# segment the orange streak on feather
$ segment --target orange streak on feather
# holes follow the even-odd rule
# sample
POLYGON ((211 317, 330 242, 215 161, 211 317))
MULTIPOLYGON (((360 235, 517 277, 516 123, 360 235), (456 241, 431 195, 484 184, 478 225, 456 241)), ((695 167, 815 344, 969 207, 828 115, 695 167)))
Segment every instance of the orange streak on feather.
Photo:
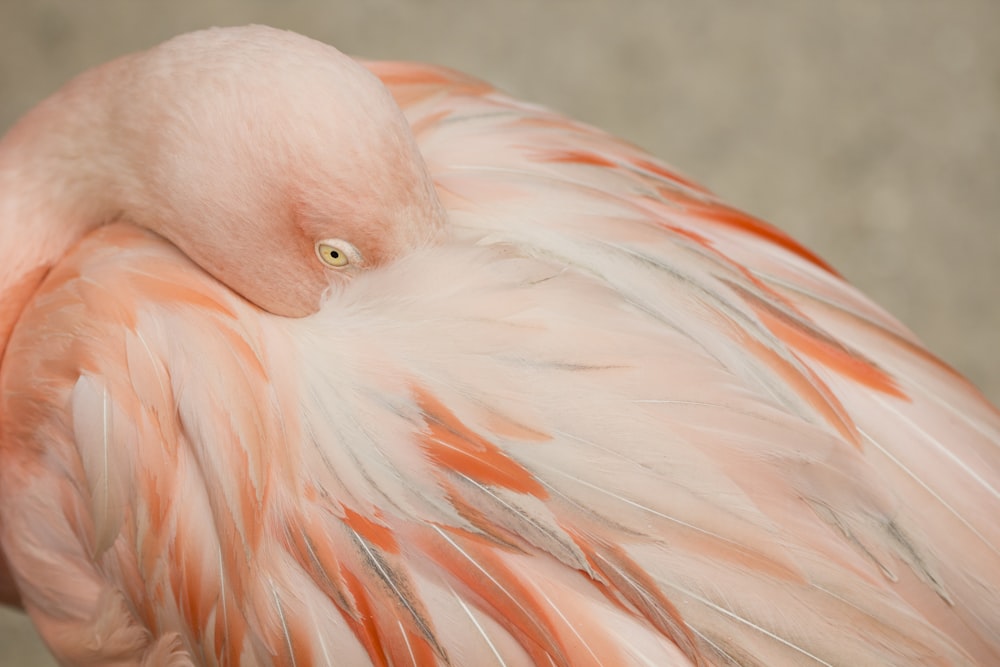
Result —
MULTIPOLYGON (((829 264, 780 230, 766 222, 719 202, 705 202, 666 187, 658 187, 657 192, 667 201, 675 201, 685 206, 688 211, 707 221, 735 228, 765 239, 795 254, 834 275, 839 275, 829 264)), ((592 151, 572 149, 560 149, 537 154, 539 160, 556 163, 572 163, 607 168, 619 168, 621 163, 592 151)), ((629 165, 701 193, 707 192, 700 186, 648 160, 636 158, 629 161, 629 165)))
POLYGON ((719 255, 713 244, 712 240, 692 230, 661 222, 659 226, 668 231, 695 243, 711 251, 717 255, 719 255))
POLYGON ((391 637, 395 638, 393 645, 393 655, 395 664, 404 664, 408 663, 417 666, 435 667, 443 662, 438 660, 438 656, 431 645, 425 637, 407 628, 403 630, 403 634, 392 633, 391 637))
POLYGON ((353 605, 357 612, 356 617, 344 616, 358 640, 364 647, 375 667, 387 667, 391 664, 385 653, 378 628, 376 624, 376 613, 362 583, 357 576, 346 567, 341 567, 339 571, 340 577, 345 583, 352 597, 353 605))
MULTIPOLYGON (((808 325, 806 316, 798 311, 788 300, 772 290, 742 267, 737 266, 752 283, 800 319, 796 319, 759 296, 731 281, 724 281, 740 294, 769 331, 792 349, 865 386, 898 398, 908 400, 893 378, 871 361, 846 347, 817 329, 808 325)), ((857 447, 861 448, 860 439, 855 424, 837 397, 808 365, 800 371, 734 324, 738 334, 749 350, 773 368, 803 397, 824 415, 836 429, 857 447)))
POLYGON ((348 621, 356 621, 359 613, 353 605, 347 590, 347 584, 340 574, 342 565, 337 546, 334 542, 329 525, 311 512, 307 515, 301 515, 287 520, 286 548, 328 599, 332 600, 348 621))
POLYGON ((856 426, 847 414, 840 402, 823 382, 811 370, 798 368, 773 350, 742 330, 739 335, 741 341, 749 352, 772 368, 774 372, 786 382, 798 396, 802 398, 814 409, 843 437, 860 450, 861 442, 856 426))
MULTIPOLYGON (((636 155, 619 160, 603 156, 593 151, 574 149, 561 149, 542 154, 541 160, 558 163, 576 163, 610 168, 627 167, 682 186, 700 193, 708 194, 703 186, 669 169, 662 165, 636 155)), ((523 119, 520 124, 531 126, 566 128, 574 128, 579 129, 579 125, 567 119, 557 117, 544 119, 530 118, 523 119)), ((620 150, 629 144, 617 143, 616 148, 620 150)), ((642 149, 634 148, 635 153, 639 153, 642 149)))
MULTIPOLYGON (((209 615, 218 595, 205 594, 206 576, 202 564, 203 556, 197 543, 178 539, 173 544, 171 571, 171 585, 176 603, 188 628, 198 644, 203 641, 209 615)), ((178 535, 191 534, 182 524, 178 529, 178 535)))
MULTIPOLYGON (((267 488, 258 488, 252 481, 250 455, 247 448, 260 445, 257 443, 241 441, 230 431, 227 438, 231 444, 228 448, 231 454, 228 460, 232 466, 232 473, 236 479, 247 480, 236 488, 239 497, 235 510, 241 513, 242 530, 238 530, 235 534, 241 536, 246 548, 253 550, 257 548, 264 534, 260 518, 268 493, 267 488)), ((264 485, 268 483, 269 477, 264 477, 264 485)))
POLYGON ((481 80, 449 68, 401 62, 382 61, 378 62, 368 61, 363 64, 378 76, 387 87, 392 88, 396 86, 424 86, 449 88, 460 87, 462 91, 471 94, 480 94, 494 89, 491 85, 481 80))
MULTIPOLYGON (((217 609, 215 619, 215 640, 214 644, 216 660, 222 665, 239 665, 246 633, 246 623, 241 613, 237 612, 240 603, 224 590, 219 597, 226 596, 227 614, 217 609)), ((219 605, 224 604, 220 598, 219 605)))
POLYGON ((352 510, 348 506, 341 505, 345 515, 343 522, 357 534, 377 548, 390 553, 399 553, 399 546, 390 528, 375 522, 352 510))
POLYGON ((317 663, 312 651, 314 636, 312 626, 297 614, 286 612, 285 623, 288 633, 289 648, 291 652, 289 664, 299 667, 312 667, 317 663))
MULTIPOLYGON (((690 212, 702 220, 734 228, 764 239, 802 258, 835 276, 841 276, 836 270, 814 253, 771 224, 719 202, 703 202, 692 198, 680 196, 680 203, 690 212)), ((660 189, 660 194, 669 201, 679 201, 679 192, 660 189)))
POLYGON ((423 635, 410 629, 412 619, 402 618, 395 614, 395 605, 382 603, 372 595, 372 591, 349 568, 341 568, 341 576, 346 583, 359 613, 357 619, 348 619, 356 636, 366 649, 375 665, 408 665, 433 667, 441 663, 434 649, 423 635))
POLYGON ((247 552, 253 548, 246 542, 237 525, 235 515, 225 509, 216 513, 213 517, 221 544, 231 547, 221 549, 222 568, 227 574, 226 587, 237 600, 244 600, 248 594, 246 587, 247 582, 252 585, 253 581, 248 581, 247 552))
POLYGON ((907 399, 906 395, 897 385, 893 378, 871 361, 814 329, 807 328, 787 315, 759 299, 753 298, 748 300, 757 315, 772 333, 794 349, 827 367, 867 387, 896 398, 907 399))
POLYGON ((618 167, 618 163, 596 153, 590 151, 566 149, 545 152, 537 155, 538 159, 548 162, 557 163, 571 163, 602 167, 613 168, 618 167))
POLYGON ((360 580, 342 560, 328 523, 319 518, 317 514, 311 513, 288 521, 287 525, 291 527, 286 534, 286 548, 319 588, 336 606, 345 622, 369 656, 375 665, 389 665, 383 649, 379 630, 376 624, 370 597, 360 580))
MULTIPOLYGON (((285 547, 329 599, 334 602, 351 631, 377 664, 411 664, 413 658, 418 665, 434 665, 443 654, 443 649, 433 644, 433 631, 428 620, 430 615, 413 593, 414 588, 402 567, 387 555, 399 552, 399 546, 390 529, 342 505, 344 516, 327 515, 331 522, 320 518, 322 511, 297 516, 286 521, 285 547), (334 530, 337 521, 367 542, 366 548, 378 553, 386 568, 393 571, 393 592, 389 592, 386 582, 373 572, 369 560, 359 564, 350 561, 358 554, 356 540, 351 536, 349 547, 346 543, 337 544, 335 535, 343 531, 334 530)), ((307 489, 307 496, 316 493, 307 489)))
POLYGON ((454 414, 426 390, 414 385, 413 390, 418 405, 426 418, 425 434, 421 444, 432 461, 442 467, 481 483, 535 496, 541 499, 547 498, 548 494, 532 474, 497 447, 465 426, 454 414))
MULTIPOLYGON (((921 345, 912 341, 877 324, 860 319, 836 304, 815 300, 810 304, 813 308, 821 310, 827 314, 840 319, 845 319, 854 324, 862 326, 871 331, 876 332, 886 346, 897 346, 926 363, 947 374, 955 381, 965 386, 967 390, 976 394, 981 394, 980 390, 954 368, 921 345)), ((770 290, 770 294, 775 295, 787 304, 792 303, 787 299, 777 296, 777 292, 770 290)), ((1000 415, 1000 410, 994 409, 1000 415)), ((755 284, 761 284, 758 280, 755 284)))

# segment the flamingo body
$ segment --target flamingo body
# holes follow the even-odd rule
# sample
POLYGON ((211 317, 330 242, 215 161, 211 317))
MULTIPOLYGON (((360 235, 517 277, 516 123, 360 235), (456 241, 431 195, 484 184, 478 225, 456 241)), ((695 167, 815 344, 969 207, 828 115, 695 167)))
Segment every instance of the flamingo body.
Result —
POLYGON ((514 100, 464 75, 419 64, 367 63, 403 108, 446 214, 445 234, 332 286, 318 312, 298 319, 265 312, 161 237, 122 222, 97 228, 55 264, 16 322, 0 372, 0 537, 24 604, 52 649, 64 664, 347 665, 803 665, 987 665, 1000 661, 1000 415, 975 390, 815 256, 768 225, 734 210, 641 151, 592 128, 514 100))

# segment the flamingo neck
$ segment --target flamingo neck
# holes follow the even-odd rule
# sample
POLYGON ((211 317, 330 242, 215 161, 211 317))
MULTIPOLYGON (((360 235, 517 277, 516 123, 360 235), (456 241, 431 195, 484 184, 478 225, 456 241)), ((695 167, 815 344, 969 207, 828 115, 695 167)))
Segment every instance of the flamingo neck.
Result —
POLYGON ((83 75, 38 106, 16 124, 0 141, 0 360, 19 316, 50 268, 87 233, 118 215, 114 201, 117 182, 111 176, 115 159, 109 109, 95 102, 106 98, 104 89, 114 84, 116 62, 83 75))

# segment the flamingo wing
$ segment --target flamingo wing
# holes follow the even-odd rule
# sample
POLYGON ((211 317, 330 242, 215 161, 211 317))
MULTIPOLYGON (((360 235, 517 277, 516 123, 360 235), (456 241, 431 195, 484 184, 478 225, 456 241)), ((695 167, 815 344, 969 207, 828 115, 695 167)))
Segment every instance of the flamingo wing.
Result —
POLYGON ((452 222, 452 239, 359 277, 333 294, 317 315, 296 321, 259 314, 159 238, 119 225, 94 233, 55 269, 18 324, 5 360, 0 413, 22 415, 3 432, 2 538, 28 609, 59 657, 72 665, 107 660, 215 664, 503 664, 614 665, 989 664, 1000 658, 1000 452, 1000 416, 977 392, 812 254, 768 225, 730 208, 634 147, 444 69, 372 62, 408 115, 452 222))

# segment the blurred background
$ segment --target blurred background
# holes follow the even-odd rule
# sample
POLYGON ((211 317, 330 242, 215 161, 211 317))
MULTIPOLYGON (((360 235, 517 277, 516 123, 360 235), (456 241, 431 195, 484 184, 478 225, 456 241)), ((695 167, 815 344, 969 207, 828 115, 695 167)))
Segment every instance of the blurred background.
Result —
MULTIPOLYGON (((832 2, 705 0, 573 0, 478 2, 467 0, 311 0, 265 1, 182 0, 160 3, 125 0, 0 0, 0 131, 77 72, 121 54, 150 46, 179 33, 208 26, 264 23, 301 32, 362 57, 429 61, 461 69, 490 81, 519 97, 543 103, 638 143, 741 208, 778 225, 824 257, 864 291, 917 332, 929 347, 1000 403, 1000 303, 1000 2, 993 0, 839 0, 832 2)), ((22 616, 0 611, 0 667, 52 665, 22 616)))

